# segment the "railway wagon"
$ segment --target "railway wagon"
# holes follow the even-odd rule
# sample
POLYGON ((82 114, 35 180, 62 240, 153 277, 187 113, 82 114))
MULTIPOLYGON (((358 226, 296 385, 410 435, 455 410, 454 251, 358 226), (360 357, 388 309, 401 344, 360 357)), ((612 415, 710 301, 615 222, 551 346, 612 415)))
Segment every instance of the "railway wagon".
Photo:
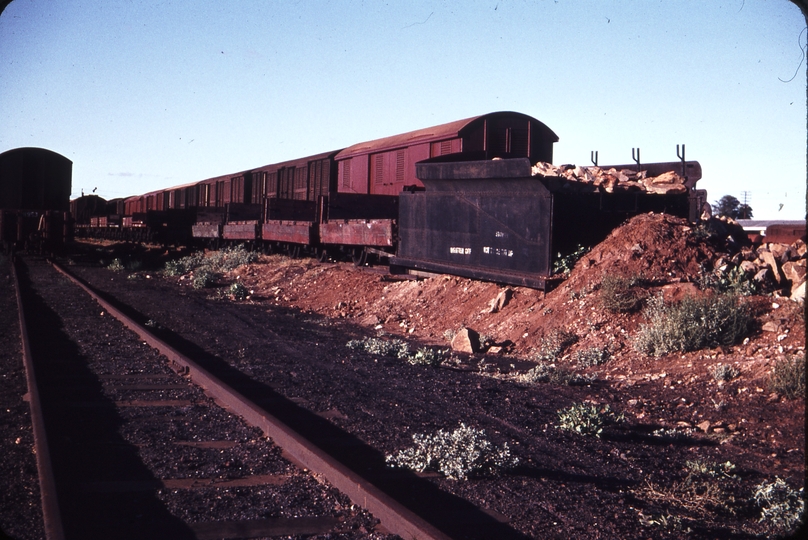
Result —
POLYGON ((49 250, 58 249, 70 235, 69 200, 72 185, 72 161, 56 152, 41 148, 17 148, 0 153, 0 240, 6 250, 35 246, 49 250))
POLYGON ((426 187, 425 191, 401 193, 398 226, 399 241, 397 255, 390 260, 391 271, 402 273, 409 269, 450 274, 547 290, 553 273, 553 253, 571 253, 579 245, 595 245, 630 216, 651 211, 664 212, 693 220, 706 198, 706 192, 695 190, 695 183, 702 176, 699 162, 657 163, 646 166, 657 176, 680 169, 685 180, 677 193, 666 195, 634 190, 608 192, 593 185, 574 185, 563 177, 534 174, 528 158, 482 161, 464 161, 428 160, 417 164, 418 175, 426 187))

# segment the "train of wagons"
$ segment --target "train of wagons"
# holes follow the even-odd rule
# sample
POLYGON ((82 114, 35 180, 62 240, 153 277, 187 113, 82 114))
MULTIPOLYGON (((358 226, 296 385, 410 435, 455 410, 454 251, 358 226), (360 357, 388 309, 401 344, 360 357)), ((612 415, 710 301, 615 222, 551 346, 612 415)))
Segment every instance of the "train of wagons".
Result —
MULTIPOLYGON (((571 188, 562 178, 532 174, 532 163, 551 163, 557 135, 539 120, 518 112, 496 112, 357 144, 342 149, 250 169, 121 199, 106 200, 91 194, 70 201, 69 236, 151 243, 215 246, 225 243, 242 243, 266 252, 284 252, 294 256, 307 253, 325 260, 330 257, 350 257, 358 266, 380 258, 389 263, 391 272, 428 272, 445 273, 543 289, 552 275, 554 257, 574 251, 579 245, 593 245, 632 215, 652 211, 669 213, 696 221, 707 194, 694 187, 702 172, 698 162, 684 160, 640 165, 652 175, 674 170, 686 178, 687 190, 673 194, 571 188)), ((616 168, 640 168, 639 158, 635 164, 616 168)))

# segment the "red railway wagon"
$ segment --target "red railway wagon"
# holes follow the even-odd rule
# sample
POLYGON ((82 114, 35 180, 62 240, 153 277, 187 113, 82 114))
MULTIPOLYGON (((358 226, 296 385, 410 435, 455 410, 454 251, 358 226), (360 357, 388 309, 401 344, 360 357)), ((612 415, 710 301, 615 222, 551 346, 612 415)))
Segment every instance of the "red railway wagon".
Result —
POLYGON ((355 144, 343 150, 336 155, 338 166, 338 191, 346 193, 397 195, 408 186, 424 187, 417 177, 415 165, 419 161, 451 154, 464 153, 468 159, 488 160, 496 157, 501 158, 528 157, 532 164, 538 161, 552 163, 552 146, 559 138, 549 127, 532 117, 517 112, 495 112, 371 141, 355 144))

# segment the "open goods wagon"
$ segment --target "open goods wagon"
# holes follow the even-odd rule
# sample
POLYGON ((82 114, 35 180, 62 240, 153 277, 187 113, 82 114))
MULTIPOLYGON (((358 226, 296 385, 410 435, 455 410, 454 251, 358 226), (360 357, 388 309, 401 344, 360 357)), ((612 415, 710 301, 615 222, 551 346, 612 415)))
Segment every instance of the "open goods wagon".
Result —
POLYGON ((694 190, 695 182, 702 176, 698 162, 649 164, 651 174, 661 174, 680 169, 686 179, 676 194, 660 194, 637 190, 618 190, 606 191, 595 186, 573 185, 563 178, 533 174, 530 159, 447 162, 443 160, 427 160, 417 164, 418 176, 426 190, 400 194, 398 228, 399 239, 397 255, 390 260, 392 272, 403 272, 407 269, 444 273, 541 289, 546 289, 553 273, 553 254, 571 253, 580 245, 595 245, 630 216, 647 212, 665 212, 695 221, 706 198, 706 192, 694 190))

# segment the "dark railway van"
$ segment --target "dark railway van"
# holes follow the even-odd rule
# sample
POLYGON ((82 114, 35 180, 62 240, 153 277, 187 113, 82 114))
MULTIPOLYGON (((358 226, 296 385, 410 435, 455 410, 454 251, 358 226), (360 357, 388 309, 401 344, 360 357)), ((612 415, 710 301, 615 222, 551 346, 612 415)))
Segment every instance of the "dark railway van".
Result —
POLYGON ((55 152, 40 148, 19 148, 0 153, 0 239, 6 249, 36 245, 50 250, 58 248, 69 235, 69 200, 72 184, 72 161, 55 152))
MULTIPOLYGON (((417 165, 418 175, 426 191, 405 192, 400 195, 398 228, 399 242, 397 256, 391 259, 391 271, 399 271, 404 268, 453 274, 474 278, 544 289, 552 274, 553 253, 572 253, 578 244, 593 245, 602 240, 617 226, 630 216, 651 211, 665 212, 687 218, 701 205, 701 197, 692 192, 676 195, 661 195, 632 192, 604 193, 595 188, 590 192, 568 193, 563 180, 555 177, 531 176, 531 160, 524 158, 502 160, 446 162, 442 160, 425 161, 417 165)), ((681 167, 681 163, 670 163, 669 171, 681 167)), ((698 178, 694 174, 687 180, 693 185, 698 178)), ((700 168, 695 161, 693 167, 700 178, 700 168)))

